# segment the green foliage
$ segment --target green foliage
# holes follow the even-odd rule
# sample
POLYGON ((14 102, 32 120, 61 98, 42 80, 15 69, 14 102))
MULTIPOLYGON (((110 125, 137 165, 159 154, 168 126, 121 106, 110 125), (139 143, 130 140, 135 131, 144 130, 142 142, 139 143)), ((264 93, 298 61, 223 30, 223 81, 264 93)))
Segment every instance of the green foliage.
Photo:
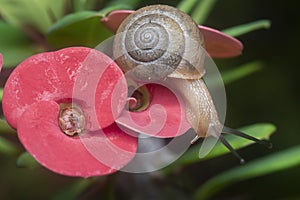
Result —
POLYGON ((96 4, 96 0, 72 0, 72 7, 74 12, 78 12, 86 10, 92 10, 96 4))
POLYGON ((14 156, 18 154, 20 150, 20 148, 12 142, 7 139, 3 137, 0 137, 0 153, 5 155, 8 156, 14 156))
MULTIPOLYGON (((218 142, 213 148, 211 152, 206 156, 202 158, 199 158, 199 153, 200 145, 195 144, 181 157, 169 167, 165 169, 167 173, 173 170, 178 166, 182 166, 200 162, 209 159, 229 153, 229 151, 223 144, 218 142)), ((255 137, 259 139, 269 139, 270 135, 275 132, 276 128, 274 125, 266 123, 262 123, 260 124, 256 124, 244 127, 243 126, 240 130, 249 135, 255 137)), ((226 135, 225 137, 228 142, 232 145, 234 149, 239 149, 250 145, 254 143, 253 141, 249 140, 233 135, 226 135)), ((209 139, 214 140, 214 137, 209 139)))
POLYGON ((27 36, 17 28, 12 26, 4 21, 0 21, 0 51, 3 55, 4 67, 14 67, 22 61, 28 57, 32 55, 38 51, 38 46, 33 44, 27 36))
POLYGON ((9 134, 16 133, 16 131, 10 127, 4 119, 0 119, 0 134, 9 134))
POLYGON ((17 166, 23 168, 34 169, 41 166, 40 165, 28 152, 27 152, 22 153, 17 159, 17 163, 16 161, 17 166))
POLYGON ((177 8, 182 11, 186 13, 189 13, 195 5, 198 1, 199 3, 199 0, 183 0, 185 1, 181 1, 178 5, 177 8))
POLYGON ((260 29, 269 29, 271 25, 271 22, 268 20, 260 20, 253 22, 241 25, 240 25, 223 30, 223 32, 234 37, 235 37, 254 31, 260 29))
POLYGON ((137 6, 138 2, 139 3, 141 2, 138 0, 111 0, 113 1, 109 1, 105 8, 99 11, 103 14, 106 15, 110 12, 114 10, 135 10, 137 6))
POLYGON ((262 63, 259 61, 252 61, 254 62, 247 63, 230 70, 222 72, 222 77, 224 84, 228 84, 243 78, 257 72, 263 68, 263 63, 262 63))
POLYGON ((72 185, 68 186, 67 187, 62 189, 59 193, 54 196, 53 200, 60 200, 73 199, 77 199, 80 194, 85 190, 92 184, 96 182, 98 180, 95 178, 90 178, 88 179, 82 179, 75 182, 72 185))
POLYGON ((299 145, 280 152, 275 153, 271 155, 252 161, 244 165, 239 166, 224 172, 216 176, 209 180, 196 191, 195 195, 195 199, 199 200, 203 199, 207 199, 221 190, 226 187, 237 182, 244 180, 277 172, 282 170, 286 170, 293 167, 300 166, 300 145, 299 145))
MULTIPOLYGON (((112 35, 100 22, 101 18, 113 10, 122 9, 135 9, 141 1, 135 0, 125 0, 105 1, 98 12, 96 8, 97 0, 0 0, 0 14, 2 18, 0 20, 0 51, 3 55, 4 63, 4 68, 13 67, 31 55, 41 51, 50 50, 47 45, 57 49, 70 46, 81 46, 94 47, 112 35), (31 30, 40 37, 42 41, 36 40, 27 30, 31 30), (72 12, 66 15, 67 11, 72 12), (46 38, 47 44, 44 44, 46 38)), ((238 182, 256 177, 265 175, 283 170, 287 170, 300 164, 300 146, 296 146, 289 149, 279 152, 248 162, 244 165, 240 165, 229 170, 216 175, 205 183, 197 188, 194 195, 195 199, 207 199, 215 195, 223 189, 228 186, 238 182)), ((167 168, 162 170, 166 176, 180 167, 190 165, 223 155, 229 152, 221 143, 217 143, 209 154, 203 158, 199 158, 199 153, 200 145, 196 144, 191 147, 181 158, 167 168)), ((183 11, 190 14, 195 21, 201 24, 205 22, 210 14, 212 9, 218 0, 182 0, 177 7, 183 11)), ((221 73, 225 84, 228 84, 246 77, 262 69, 265 62, 257 61, 253 61, 242 65, 221 73)), ((16 133, 4 120, 0 120, 0 133, 4 135, 0 139, 0 154, 15 158, 20 152, 20 146, 8 139, 3 133, 16 133)), ((96 180, 90 179, 81 179, 62 189, 55 197, 55 199, 75 199, 84 191, 94 184, 96 180)), ((268 29, 271 24, 269 20, 259 20, 253 22, 229 28, 223 30, 224 33, 236 37, 260 29, 268 29)), ((276 128, 273 124, 265 123, 260 123, 241 128, 240 130, 250 135, 260 139, 268 139, 275 132, 276 128)), ((27 152, 20 155, 17 159, 17 166, 26 168, 35 169, 41 165, 27 152)), ((236 150, 253 144, 253 142, 236 136, 226 135, 226 139, 236 150)), ((2 97, 3 89, 0 89, 0 97, 2 97)))
POLYGON ((65 7, 67 0, 28 0, 24 1, 16 0, 0 0, 0 13, 5 20, 9 23, 23 30, 27 26, 28 26, 37 30, 42 33, 46 33, 47 31, 55 21, 62 17, 64 13, 65 7))
POLYGON ((196 6, 196 7, 192 13, 191 12, 191 16, 195 21, 195 22, 199 24, 203 24, 207 18, 210 13, 210 12, 214 6, 217 1, 218 0, 200 0, 202 1, 197 1, 199 2, 196 6))
POLYGON ((102 41, 113 34, 107 30, 100 22, 100 19, 104 16, 101 13, 93 11, 83 11, 68 15, 53 25, 47 34, 47 40, 49 44, 53 47, 57 49, 65 47, 74 46, 85 46, 94 48, 96 46, 102 41))

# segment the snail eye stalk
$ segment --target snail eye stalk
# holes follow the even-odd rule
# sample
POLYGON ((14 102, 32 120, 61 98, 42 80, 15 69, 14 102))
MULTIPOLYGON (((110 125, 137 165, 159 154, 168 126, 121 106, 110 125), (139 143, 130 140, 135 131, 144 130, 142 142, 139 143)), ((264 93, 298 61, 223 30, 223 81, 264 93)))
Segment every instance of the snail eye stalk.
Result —
MULTIPOLYGON (((272 143, 267 142, 262 140, 256 139, 258 138, 253 137, 235 129, 234 129, 227 127, 224 126, 222 132, 224 133, 231 134, 247 139, 251 140, 259 144, 261 144, 265 146, 270 149, 271 147, 272 149, 272 143)), ((245 161, 233 148, 226 140, 222 134, 221 136, 220 134, 219 139, 226 148, 235 156, 239 159, 241 164, 244 164, 245 162, 245 161)))
POLYGON ((234 129, 227 127, 226 128, 224 125, 222 133, 223 132, 224 133, 231 134, 247 139, 251 140, 259 144, 261 144, 265 146, 270 149, 272 148, 272 143, 267 142, 262 140, 260 140, 256 138, 246 134, 242 132, 235 129, 234 129))
POLYGON ((221 134, 219 137, 219 139, 226 148, 235 156, 239 159, 240 163, 240 164, 244 164, 245 162, 245 161, 233 148, 226 140, 221 134))

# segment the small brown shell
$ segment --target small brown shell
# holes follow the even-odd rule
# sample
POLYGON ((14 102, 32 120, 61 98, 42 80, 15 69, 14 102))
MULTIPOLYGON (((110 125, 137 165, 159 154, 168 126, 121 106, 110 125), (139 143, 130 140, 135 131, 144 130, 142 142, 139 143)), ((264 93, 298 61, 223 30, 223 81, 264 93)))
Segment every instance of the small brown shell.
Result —
POLYGON ((203 56, 205 55, 204 48, 204 42, 203 37, 197 25, 190 16, 179 10, 173 7, 165 5, 152 5, 140 9, 130 15, 123 21, 118 30, 114 40, 114 47, 113 52, 117 62, 124 72, 133 72, 136 77, 143 80, 151 80, 164 79, 168 77, 190 79, 200 79, 205 73, 203 56))

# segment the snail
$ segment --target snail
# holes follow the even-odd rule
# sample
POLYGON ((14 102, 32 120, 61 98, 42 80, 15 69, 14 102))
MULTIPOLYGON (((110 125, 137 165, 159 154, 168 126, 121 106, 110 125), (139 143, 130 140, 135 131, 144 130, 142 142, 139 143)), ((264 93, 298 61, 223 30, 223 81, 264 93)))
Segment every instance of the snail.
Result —
POLYGON ((197 25, 190 16, 179 10, 173 7, 165 5, 152 5, 141 8, 127 17, 120 26, 114 39, 113 53, 117 63, 125 73, 130 72, 137 81, 148 82, 157 81, 166 82, 178 91, 185 101, 187 119, 197 136, 190 143, 195 143, 199 138, 203 138, 211 136, 218 138, 233 154, 239 158, 241 163, 244 161, 234 150, 231 146, 220 133, 227 133, 240 136, 270 147, 271 144, 253 137, 234 129, 223 126, 219 119, 215 106, 207 87, 202 78, 205 74, 204 60, 205 56, 205 46, 203 37, 197 25))

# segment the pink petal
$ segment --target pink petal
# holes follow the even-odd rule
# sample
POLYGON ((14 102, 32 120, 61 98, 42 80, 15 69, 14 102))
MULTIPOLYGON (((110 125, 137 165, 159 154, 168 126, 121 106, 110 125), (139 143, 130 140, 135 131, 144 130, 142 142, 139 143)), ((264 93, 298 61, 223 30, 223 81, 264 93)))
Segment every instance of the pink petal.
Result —
POLYGON ((243 47, 242 43, 238 40, 230 36, 215 29, 199 25, 199 29, 200 29, 204 37, 205 41, 205 48, 211 57, 217 58, 221 58, 232 57, 240 55, 242 53, 243 47))
POLYGON ((111 12, 107 15, 108 16, 102 18, 101 21, 108 29, 115 33, 120 25, 127 16, 136 11, 132 10, 116 10, 111 12))
POLYGON ((82 137, 70 137, 61 132, 59 127, 57 118, 59 111, 59 105, 53 101, 41 101, 32 104, 28 108, 22 115, 18 123, 18 135, 20 140, 28 152, 33 155, 35 159, 45 167, 52 171, 63 175, 72 176, 85 177, 98 176, 112 173, 124 166, 133 158, 137 149, 137 139, 124 133, 114 124, 101 131, 86 133, 84 133, 82 137), (90 152, 102 152, 101 154, 102 158, 95 158, 90 152), (113 165, 108 165, 100 160, 113 160, 113 165), (114 149, 120 149, 123 151, 114 151, 114 149), (93 149, 87 149, 87 147, 93 147, 93 149))
POLYGON ((147 87, 151 94, 152 98, 151 102, 149 106, 146 110, 139 112, 132 112, 124 111, 120 117, 116 121, 120 124, 130 129, 144 134, 161 138, 175 137, 183 134, 191 127, 186 118, 185 117, 185 109, 176 95, 164 86, 152 84, 148 84, 147 87))
MULTIPOLYGON (((199 26, 200 29, 203 34, 205 42, 206 50, 209 54, 211 57, 220 58, 232 57, 240 55, 243 49, 243 46, 241 42, 234 38, 219 31, 218 30, 203 26, 199 26)), ((115 10, 117 11, 112 11, 109 15, 103 18, 102 18, 101 22, 110 30, 114 32, 116 32, 119 26, 125 18, 129 15, 135 11, 132 10, 115 10)))
POLYGON ((2 104, 5 117, 10 124, 17 129, 17 123, 22 114, 28 106, 38 101, 53 100, 59 102, 74 101, 80 105, 87 116, 88 126, 89 131, 99 129, 99 125, 103 128, 109 126, 120 113, 126 101, 127 91, 127 86, 123 78, 123 73, 119 68, 109 57, 98 51, 83 47, 72 47, 53 52, 37 54, 23 61, 13 72, 10 76, 5 86, 2 104), (117 93, 113 90, 118 86, 117 93))

